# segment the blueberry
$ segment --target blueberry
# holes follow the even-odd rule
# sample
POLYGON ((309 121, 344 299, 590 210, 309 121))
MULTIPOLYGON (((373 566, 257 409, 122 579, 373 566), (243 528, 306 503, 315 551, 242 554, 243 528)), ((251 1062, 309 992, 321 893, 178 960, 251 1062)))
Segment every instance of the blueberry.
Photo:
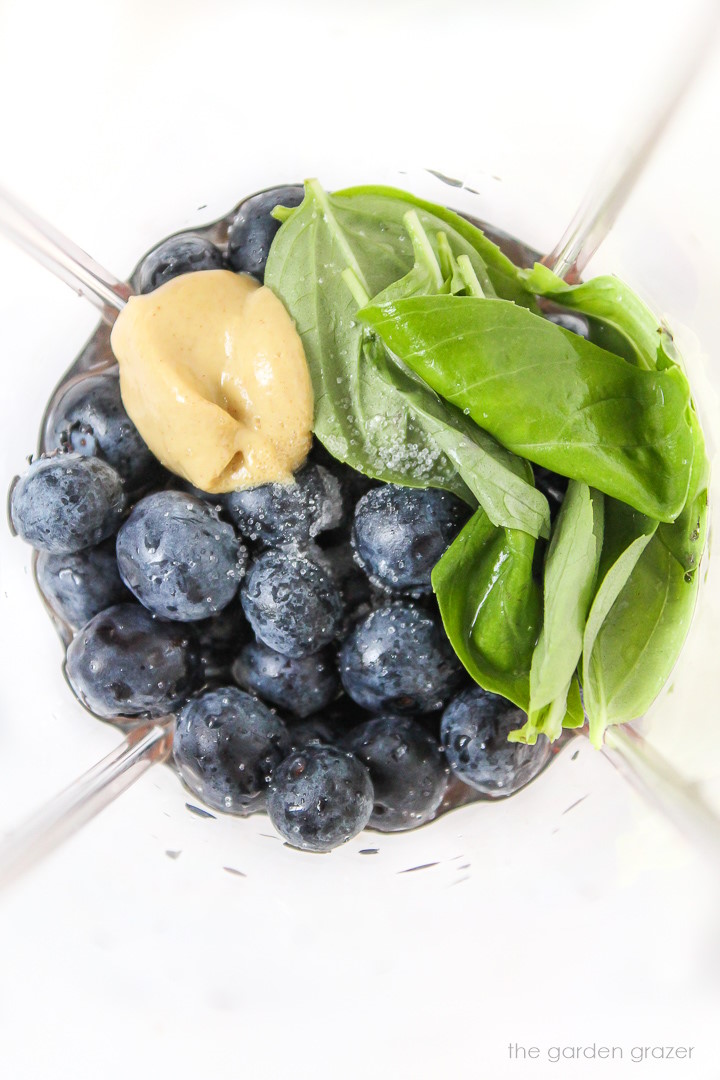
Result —
POLYGON ((262 807, 271 773, 290 752, 290 738, 285 724, 263 704, 248 694, 234 687, 224 687, 207 691, 186 703, 177 717, 173 748, 174 759, 181 776, 190 789, 211 807, 229 813, 247 813, 262 807))
POLYGON ((546 319, 551 322, 573 333, 586 339, 590 339, 590 333, 588 321, 584 316, 568 311, 554 311, 546 314, 546 319))
POLYGON ((264 700, 272 703, 302 718, 317 712, 329 704, 338 693, 339 681, 332 656, 327 650, 311 655, 293 658, 274 651, 260 642, 251 642, 242 649, 232 668, 233 678, 242 686, 255 693, 264 700))
POLYGON ((431 571, 455 536, 467 514, 465 507, 454 495, 434 489, 416 489, 387 484, 371 489, 358 501, 353 522, 353 544, 359 561, 375 584, 388 589, 402 591, 431 592, 431 571))
POLYGON ((292 752, 297 752, 305 749, 310 746, 330 746, 336 744, 336 733, 328 722, 321 716, 313 716, 290 726, 290 733, 292 752))
POLYGON ((96 615, 78 632, 67 650, 66 673, 71 686, 84 705, 95 714, 106 719, 118 717, 159 717, 174 711, 196 689, 200 676, 200 666, 194 633, 189 629, 158 620, 140 605, 132 603, 116 605, 96 615))
POLYGON ((274 772, 268 797, 268 813, 275 828, 291 845, 307 851, 325 852, 352 838, 366 826, 372 812, 373 790, 368 771, 357 759, 335 747, 314 745, 288 756, 274 772))
POLYGON ((242 203, 228 233, 228 259, 234 270, 251 274, 262 282, 272 241, 280 226, 279 222, 270 215, 275 206, 296 207, 303 201, 304 190, 301 184, 270 189, 250 197, 242 203))
POLYGON ((223 269, 223 258, 221 253, 212 242, 202 237, 189 233, 170 237, 145 256, 138 272, 139 292, 149 293, 174 278, 189 272, 223 269))
POLYGON ((100 545, 69 554, 53 554, 40 551, 36 566, 36 579, 41 592, 54 612, 67 623, 74 627, 82 626, 98 613, 119 602, 130 600, 130 596, 119 575, 115 553, 115 545, 112 539, 100 545))
POLYGON ((246 616, 259 640, 272 649, 292 658, 303 657, 316 653, 333 640, 341 625, 343 610, 341 596, 329 573, 319 562, 297 546, 290 545, 262 553, 252 564, 241 590, 241 602, 246 616))
POLYGON ((477 687, 472 687, 461 692, 450 702, 443 715, 441 725, 441 740, 450 768, 464 783, 486 795, 498 797, 511 795, 532 780, 546 763, 550 755, 550 742, 542 735, 534 746, 507 742, 508 733, 522 726, 526 719, 526 714, 504 698, 477 687))
POLYGON ((422 825, 434 817, 442 801, 447 785, 448 769, 436 740, 411 717, 384 716, 368 720, 353 730, 343 741, 343 746, 350 751, 368 768, 374 791, 374 805, 370 823, 371 827, 387 832, 405 830, 422 825))
POLYGON ((115 470, 103 460, 74 453, 66 453, 36 459, 24 475, 15 482, 10 495, 10 518, 15 531, 35 548, 55 554, 72 553, 100 542, 118 530, 125 507, 125 497, 121 479, 115 470))
POLYGON ((154 481, 161 473, 161 466, 152 454, 127 414, 121 399, 119 379, 114 374, 89 375, 70 385, 53 408, 46 427, 45 442, 49 450, 59 449, 75 451, 86 456, 99 456, 115 468, 130 490, 134 490, 154 481))
POLYGON ((269 484, 228 493, 225 500, 227 511, 235 522, 242 535, 264 547, 293 542, 303 543, 338 524, 342 517, 342 500, 338 481, 325 467, 307 464, 299 470, 291 484, 269 484))
POLYGON ((136 597, 150 610, 163 617, 181 621, 200 620, 225 608, 235 596, 247 562, 247 553, 230 524, 223 522, 208 504, 194 496, 174 491, 161 491, 148 496, 137 503, 117 536, 117 557, 121 577, 136 597))
POLYGON ((342 646, 339 663, 341 680, 348 694, 361 706, 371 711, 407 714, 429 712, 440 709, 462 678, 461 667, 441 627, 429 614, 410 604, 396 604, 373 611, 358 623, 342 646))

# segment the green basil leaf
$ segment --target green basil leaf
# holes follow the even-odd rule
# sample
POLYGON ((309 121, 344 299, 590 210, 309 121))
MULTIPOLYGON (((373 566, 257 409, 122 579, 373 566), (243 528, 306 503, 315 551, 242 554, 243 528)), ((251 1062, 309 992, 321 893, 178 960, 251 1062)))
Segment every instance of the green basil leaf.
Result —
MULTIPOLYGON (((649 370, 665 370, 682 364, 670 334, 656 319, 652 312, 629 287, 616 277, 602 276, 577 285, 569 285, 541 264, 536 264, 532 271, 520 272, 528 287, 537 293, 591 317, 591 332, 594 339, 603 345, 604 339, 624 356, 630 350, 638 364, 649 370), (618 336, 623 347, 617 345, 618 336)), ((702 556, 706 535, 708 464, 702 431, 693 406, 688 417, 693 436, 692 470, 686 502, 676 527, 661 523, 658 535, 689 573, 695 572, 702 556)))
POLYGON ((532 473, 528 464, 504 449, 495 440, 469 421, 461 412, 440 399, 412 372, 390 358, 383 348, 374 349, 366 347, 366 355, 385 379, 401 393, 408 407, 423 420, 424 427, 454 466, 493 525, 522 530, 535 537, 550 537, 550 512, 547 498, 532 484, 532 473))
POLYGON ((682 513, 673 524, 658 523, 611 499, 607 502, 605 540, 601 561, 600 582, 588 619, 583 642, 583 687, 591 740, 599 747, 607 724, 627 722, 644 713, 668 678, 681 649, 692 617, 697 593, 697 572, 705 545, 707 526, 707 487, 709 471, 702 432, 694 411, 691 417, 695 441, 692 478, 687 503, 682 513), (623 647, 623 635, 627 638, 628 652, 623 647))
POLYGON ((462 409, 509 450, 568 477, 582 481, 662 521, 672 521, 684 508, 689 486, 694 446, 688 382, 680 369, 673 366, 664 371, 643 370, 517 305, 501 300, 445 295, 401 300, 362 308, 359 318, 380 337, 385 345, 444 399, 462 409))
POLYGON ((698 574, 688 574, 662 538, 655 522, 636 514, 621 504, 610 501, 606 507, 606 543, 601 562, 601 582, 592 605, 585 630, 583 649, 583 697, 593 744, 601 746, 604 729, 610 724, 628 722, 641 716, 650 706, 670 675, 686 637, 694 609, 698 585, 698 574))
MULTIPOLYGON (((409 193, 388 186, 359 186, 334 192, 332 198, 339 219, 355 237, 363 240, 369 235, 378 236, 388 244, 407 247, 402 220, 408 209, 415 208, 426 232, 435 240, 438 230, 447 235, 456 258, 463 254, 468 256, 486 296, 497 296, 534 309, 535 301, 533 294, 525 285, 522 273, 482 231, 451 210, 418 198, 409 193)), ((378 286, 371 294, 378 293, 383 286, 378 286)))
POLYGON ((583 648, 583 634, 595 587, 603 538, 603 496, 582 483, 571 480, 555 525, 545 561, 543 625, 533 654, 530 675, 530 700, 527 722, 514 739, 534 743, 541 732, 554 741, 560 736, 566 711, 568 694, 583 648))
POLYGON ((616 277, 608 275, 597 277, 577 285, 569 285, 542 264, 536 264, 532 270, 520 272, 527 287, 537 294, 599 320, 621 334, 630 345, 640 366, 648 370, 667 368, 672 350, 670 335, 658 323, 650 309, 626 284, 616 277))
POLYGON ((482 509, 478 509, 433 570, 432 580, 445 630, 456 653, 473 679, 489 691, 503 695, 525 710, 528 706, 530 665, 541 622, 540 590, 531 573, 536 540, 527 533, 494 527, 482 509))
POLYGON ((341 274, 350 269, 366 294, 378 292, 413 270, 412 245, 407 237, 404 245, 385 242, 384 234, 364 240, 359 259, 355 256, 346 233, 334 215, 334 202, 317 184, 307 184, 305 198, 282 225, 272 244, 264 281, 278 295, 296 322, 311 372, 315 402, 314 431, 332 455, 360 471, 384 481, 418 487, 442 487, 474 505, 474 499, 454 467, 400 393, 382 377, 376 366, 365 364, 363 352, 364 332, 357 316, 357 303, 341 274))
POLYGON ((589 340, 601 348, 623 358, 634 365, 638 365, 638 352, 630 343, 627 338, 612 326, 588 315, 587 319, 589 335, 589 340))
POLYGON ((309 364, 315 397, 314 431, 334 457, 375 478, 408 486, 445 488, 474 506, 478 500, 496 523, 546 536, 550 525, 547 501, 534 487, 528 466, 497 445, 494 440, 458 411, 445 404, 421 381, 372 354, 376 362, 368 361, 366 333, 357 316, 357 295, 407 296, 447 287, 440 269, 450 246, 452 255, 467 255, 475 275, 494 291, 493 282, 478 249, 488 252, 498 262, 497 281, 504 284, 504 257, 493 256, 495 249, 473 226, 457 234, 443 219, 444 210, 383 190, 381 197, 370 193, 329 195, 314 181, 310 181, 302 204, 294 209, 275 236, 266 268, 265 282, 278 295, 295 320, 309 364), (438 229, 444 229, 445 241, 438 241, 438 229))
POLYGON ((696 414, 693 410, 691 415, 694 443, 693 465, 688 498, 681 514, 672 525, 661 524, 657 535, 678 561, 688 575, 696 573, 704 550, 707 535, 708 487, 710 469, 706 453, 703 434, 696 414))
MULTIPOLYGON (((566 714, 563 720, 562 725, 564 729, 575 729, 583 726, 585 722, 585 716, 579 683, 577 677, 573 677, 567 697, 566 714)), ((509 737, 509 741, 518 741, 514 736, 515 733, 510 733, 509 737)))
MULTIPOLYGON (((441 400, 419 377, 389 355, 374 336, 364 343, 364 355, 378 370, 384 379, 402 393, 409 407, 423 419, 426 429, 451 461, 493 524, 528 531, 534 536, 548 537, 550 532, 550 513, 547 498, 534 487, 532 470, 528 463, 508 452, 459 411, 441 400)), ((374 299, 375 303, 417 295, 425 295, 450 286, 457 264, 444 232, 437 237, 441 260, 446 263, 447 281, 414 209, 403 216, 415 250, 415 264, 406 276, 393 283, 374 299)), ((471 285, 479 288, 476 279, 471 285)))

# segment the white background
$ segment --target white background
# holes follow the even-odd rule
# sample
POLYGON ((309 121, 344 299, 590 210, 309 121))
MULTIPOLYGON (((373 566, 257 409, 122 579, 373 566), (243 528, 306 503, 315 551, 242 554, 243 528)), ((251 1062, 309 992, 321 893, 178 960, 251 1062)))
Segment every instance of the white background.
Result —
MULTIPOLYGON (((367 834, 327 858, 283 849, 265 821, 201 820, 185 810, 186 796, 169 770, 159 769, 0 899, 0 1074, 13 1080, 172 1077, 415 1078, 720 1077, 718 890, 710 865, 628 789, 604 760, 584 745, 574 761, 570 750, 530 789, 504 805, 472 807, 406 837, 367 834), (613 1044, 625 1047, 625 1062, 509 1062, 509 1041, 531 1045, 613 1044), (695 1045, 692 1062, 629 1063, 636 1044, 695 1045)), ((661 0, 438 2, 139 2, 0 0, 0 179, 121 276, 163 234, 220 214, 254 188, 310 175, 359 183, 427 165, 469 178, 480 191, 478 210, 546 249, 553 244, 619 127, 636 111, 682 47, 685 24, 702 5, 661 0)), ((669 317, 695 364, 699 403, 712 429, 720 367, 715 338, 720 240, 717 143, 720 66, 716 58, 696 86, 594 268, 620 270, 669 317)), ((28 551, 0 531, 0 828, 6 830, 114 746, 118 735, 80 710, 61 679, 61 650, 30 582, 28 551)), ((4 243, 0 247, 0 488, 23 466, 50 389, 94 325, 93 310, 4 243)), ((718 605, 707 601, 653 731, 665 751, 718 797, 717 703, 718 605)))

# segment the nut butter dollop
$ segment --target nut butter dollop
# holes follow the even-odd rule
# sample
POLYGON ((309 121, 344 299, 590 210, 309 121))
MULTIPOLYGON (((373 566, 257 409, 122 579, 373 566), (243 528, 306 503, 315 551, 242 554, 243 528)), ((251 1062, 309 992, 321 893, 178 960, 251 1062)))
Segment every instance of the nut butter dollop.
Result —
POLYGON ((269 482, 291 482, 293 472, 302 464, 310 448, 313 413, 312 384, 301 340, 287 311, 271 291, 248 276, 220 270, 187 273, 168 282, 151 293, 131 297, 115 323, 110 341, 119 365, 121 394, 125 408, 152 452, 169 469, 207 492, 219 493, 269 482))

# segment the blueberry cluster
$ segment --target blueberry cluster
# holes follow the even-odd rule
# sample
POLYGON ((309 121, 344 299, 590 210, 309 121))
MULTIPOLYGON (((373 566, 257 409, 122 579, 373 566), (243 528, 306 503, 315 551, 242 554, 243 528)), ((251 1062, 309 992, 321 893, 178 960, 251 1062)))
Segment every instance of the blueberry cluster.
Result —
MULTIPOLYGON (((46 428, 46 452, 10 489, 10 516, 14 530, 37 550, 37 584, 69 640, 65 668, 68 681, 83 705, 100 718, 130 723, 149 717, 175 716, 174 762, 185 784, 210 808, 242 816, 263 808, 289 844, 310 851, 329 851, 368 825, 383 832, 414 828, 436 816, 452 778, 487 796, 509 795, 534 777, 548 758, 548 744, 530 747, 507 743, 506 733, 521 723, 510 703, 469 684, 444 633, 432 595, 430 572, 468 516, 462 503, 445 492, 374 484, 315 447, 292 485, 271 484, 222 496, 211 496, 167 475, 149 451, 123 408, 116 374, 109 371, 72 380, 56 400, 46 428)), ((180 273, 226 266, 261 277, 276 224, 269 211, 278 203, 296 205, 303 191, 288 187, 246 200, 229 232, 227 253, 194 234, 170 238, 147 256, 136 275, 138 287, 148 292, 180 273)))

